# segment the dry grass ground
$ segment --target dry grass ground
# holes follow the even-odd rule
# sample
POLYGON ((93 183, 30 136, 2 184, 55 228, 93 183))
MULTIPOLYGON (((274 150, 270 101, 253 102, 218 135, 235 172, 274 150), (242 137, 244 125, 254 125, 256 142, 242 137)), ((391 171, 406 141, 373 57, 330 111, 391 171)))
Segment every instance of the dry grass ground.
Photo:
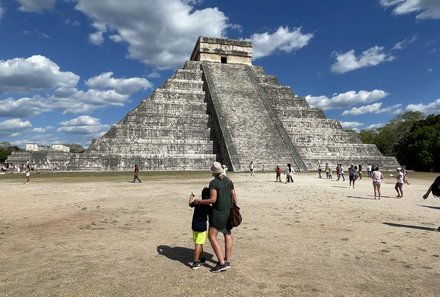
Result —
POLYGON ((210 173, 142 173, 142 184, 133 184, 131 174, 35 174, 31 176, 32 183, 25 185, 23 175, 0 175, 0 296, 292 296, 440 296, 440 232, 434 231, 440 224, 440 200, 431 197, 424 201, 421 197, 436 175, 412 173, 410 177, 411 186, 405 185, 403 199, 395 198, 394 179, 387 176, 382 186, 383 197, 380 201, 374 200, 371 182, 367 177, 358 182, 356 189, 348 188, 348 182, 320 179, 314 173, 296 174, 294 184, 275 183, 273 173, 259 173, 253 178, 244 173, 230 174, 236 188, 244 220, 241 226, 233 230, 234 244, 232 267, 229 271, 215 274, 208 271, 216 261, 208 241, 205 249, 210 259, 205 267, 194 271, 186 265, 192 258, 193 248, 191 226, 192 211, 187 204, 187 198, 192 191, 198 195, 210 179, 210 173))

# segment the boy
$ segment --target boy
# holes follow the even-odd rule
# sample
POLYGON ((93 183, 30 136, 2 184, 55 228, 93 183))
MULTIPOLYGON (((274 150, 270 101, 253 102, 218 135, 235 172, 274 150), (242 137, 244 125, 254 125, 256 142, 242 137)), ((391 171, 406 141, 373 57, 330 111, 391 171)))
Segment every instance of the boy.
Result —
MULTIPOLYGON (((206 260, 203 254, 203 244, 205 243, 207 234, 207 222, 208 216, 211 212, 211 205, 194 204, 193 199, 195 195, 191 193, 188 204, 192 209, 194 206, 194 211, 192 220, 193 240, 195 244, 194 257, 194 261, 191 266, 192 269, 197 269, 202 267, 206 260)), ((202 199, 209 199, 210 195, 210 191, 209 188, 204 188, 202 191, 202 199)))

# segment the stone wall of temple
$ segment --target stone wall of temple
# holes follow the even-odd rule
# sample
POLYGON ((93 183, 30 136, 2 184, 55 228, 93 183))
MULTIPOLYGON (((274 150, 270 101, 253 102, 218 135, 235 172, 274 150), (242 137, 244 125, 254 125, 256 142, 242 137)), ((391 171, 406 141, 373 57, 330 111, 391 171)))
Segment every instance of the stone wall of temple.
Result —
POLYGON ((188 61, 182 69, 178 69, 173 77, 166 81, 164 85, 154 91, 150 97, 144 100, 118 123, 112 126, 108 132, 100 138, 94 141, 83 155, 76 155, 71 162, 71 169, 80 170, 132 170, 135 164, 139 165, 142 170, 195 170, 206 169, 217 158, 213 148, 214 144, 211 138, 209 120, 203 87, 202 72, 198 62, 188 61))

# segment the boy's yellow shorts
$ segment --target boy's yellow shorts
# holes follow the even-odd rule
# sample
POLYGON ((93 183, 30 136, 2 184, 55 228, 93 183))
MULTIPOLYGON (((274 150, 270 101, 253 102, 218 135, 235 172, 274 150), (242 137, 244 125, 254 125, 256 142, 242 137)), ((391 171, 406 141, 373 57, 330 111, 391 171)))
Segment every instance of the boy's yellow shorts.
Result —
POLYGON ((194 243, 199 244, 205 244, 207 233, 207 231, 200 232, 194 231, 193 232, 193 239, 194 243))

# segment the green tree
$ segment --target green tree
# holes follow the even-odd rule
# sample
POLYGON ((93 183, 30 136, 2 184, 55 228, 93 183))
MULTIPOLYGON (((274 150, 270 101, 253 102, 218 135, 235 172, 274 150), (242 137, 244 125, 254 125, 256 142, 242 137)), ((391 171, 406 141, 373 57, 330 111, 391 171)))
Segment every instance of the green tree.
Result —
POLYGON ((359 132, 359 136, 362 142, 375 144, 381 152, 383 154, 387 156, 396 156, 396 148, 400 142, 404 139, 406 135, 410 130, 414 123, 424 119, 424 114, 420 112, 407 112, 399 115, 384 126, 380 128, 369 130, 362 130, 359 132))
POLYGON ((70 148, 70 152, 75 153, 82 153, 86 150, 79 144, 63 144, 66 146, 70 148))
POLYGON ((415 123, 405 137, 399 144, 397 147, 397 158, 401 164, 405 164, 410 169, 424 171, 440 171, 440 115, 430 115, 424 120, 419 121, 415 123))
POLYGON ((4 163, 8 157, 12 152, 13 151, 18 151, 20 150, 18 146, 13 146, 6 142, 1 142, 0 149, 0 163, 4 163))

